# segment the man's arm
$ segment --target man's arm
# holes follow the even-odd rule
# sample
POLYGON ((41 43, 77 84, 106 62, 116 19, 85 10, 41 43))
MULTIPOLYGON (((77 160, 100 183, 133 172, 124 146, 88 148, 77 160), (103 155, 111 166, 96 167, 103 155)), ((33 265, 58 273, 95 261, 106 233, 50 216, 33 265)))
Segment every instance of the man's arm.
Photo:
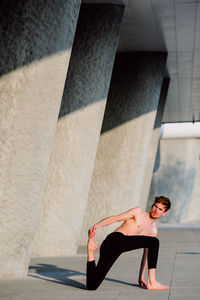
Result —
POLYGON ((108 217, 100 221, 91 227, 90 226, 89 233, 89 237, 94 237, 95 233, 95 231, 97 228, 109 225, 115 222, 118 222, 127 220, 133 217, 138 214, 138 213, 142 211, 141 208, 137 207, 136 207, 118 215, 108 217))
MULTIPOLYGON (((140 267, 138 282, 140 286, 147 286, 147 282, 145 280, 144 275, 145 277, 145 273, 147 266, 148 250, 148 248, 144 248, 143 254, 140 267)), ((157 235, 157 227, 156 229, 155 227, 156 231, 152 236, 156 237, 157 235)))
POLYGON ((147 266, 147 260, 148 252, 148 248, 144 248, 144 250, 141 262, 139 274, 138 282, 140 286, 147 286, 147 282, 146 282, 144 277, 147 266))

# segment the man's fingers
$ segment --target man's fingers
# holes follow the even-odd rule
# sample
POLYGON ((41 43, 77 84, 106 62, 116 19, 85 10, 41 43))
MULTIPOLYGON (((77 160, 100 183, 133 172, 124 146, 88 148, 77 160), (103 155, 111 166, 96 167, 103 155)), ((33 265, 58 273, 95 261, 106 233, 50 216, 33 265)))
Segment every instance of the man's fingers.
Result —
POLYGON ((95 237, 93 236, 89 236, 89 238, 93 239, 95 237))
POLYGON ((93 227, 91 227, 88 231, 89 234, 95 234, 95 228, 93 227))
POLYGON ((89 238, 93 238, 95 235, 95 228, 96 230, 95 226, 93 226, 89 228, 88 233, 89 238))
POLYGON ((147 283, 145 281, 141 280, 139 280, 139 285, 142 286, 147 286, 147 283))
POLYGON ((88 232, 88 236, 91 238, 93 238, 95 236, 95 232, 89 230, 88 232))

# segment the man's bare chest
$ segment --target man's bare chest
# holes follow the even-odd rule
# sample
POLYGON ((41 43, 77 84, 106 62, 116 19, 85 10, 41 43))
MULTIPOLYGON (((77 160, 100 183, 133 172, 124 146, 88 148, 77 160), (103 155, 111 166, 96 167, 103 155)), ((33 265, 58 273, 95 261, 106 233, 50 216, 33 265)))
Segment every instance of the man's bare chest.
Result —
POLYGON ((144 235, 153 236, 157 235, 157 230, 156 226, 154 222, 150 223, 145 219, 147 218, 141 218, 134 220, 135 219, 130 220, 129 224, 129 228, 132 229, 135 234, 139 234, 144 235))

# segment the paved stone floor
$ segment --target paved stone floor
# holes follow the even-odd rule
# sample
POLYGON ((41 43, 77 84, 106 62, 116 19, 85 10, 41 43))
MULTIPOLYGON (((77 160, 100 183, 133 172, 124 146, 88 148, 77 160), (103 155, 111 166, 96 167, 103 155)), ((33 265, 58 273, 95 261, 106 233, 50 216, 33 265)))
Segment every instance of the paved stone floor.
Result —
MULTIPOLYGON (((86 254, 84 249, 80 249, 77 255, 69 257, 39 258, 32 258, 28 276, 20 279, 0 279, 0 300, 76 300, 83 299, 105 300, 109 299, 124 300, 132 299, 143 300, 147 299, 151 300, 164 300, 168 299, 173 300, 200 300, 200 228, 160 228, 159 230, 159 236, 161 243, 158 265, 157 278, 163 283, 171 286, 170 291, 149 291, 138 286, 137 279, 142 251, 138 250, 122 254, 110 271, 99 289, 95 291, 89 291, 85 289, 85 274, 86 254)), ((98 252, 96 256, 98 259, 98 252)))

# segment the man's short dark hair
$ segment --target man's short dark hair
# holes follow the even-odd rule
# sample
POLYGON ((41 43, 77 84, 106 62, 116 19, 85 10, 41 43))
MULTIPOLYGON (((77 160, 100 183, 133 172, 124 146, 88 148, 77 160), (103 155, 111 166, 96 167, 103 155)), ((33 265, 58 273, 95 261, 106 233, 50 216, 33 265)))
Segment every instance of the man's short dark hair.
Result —
POLYGON ((171 205, 171 203, 169 199, 167 197, 163 196, 159 196, 155 197, 154 201, 154 205, 156 203, 160 203, 164 205, 165 207, 165 212, 166 212, 170 209, 171 205))

